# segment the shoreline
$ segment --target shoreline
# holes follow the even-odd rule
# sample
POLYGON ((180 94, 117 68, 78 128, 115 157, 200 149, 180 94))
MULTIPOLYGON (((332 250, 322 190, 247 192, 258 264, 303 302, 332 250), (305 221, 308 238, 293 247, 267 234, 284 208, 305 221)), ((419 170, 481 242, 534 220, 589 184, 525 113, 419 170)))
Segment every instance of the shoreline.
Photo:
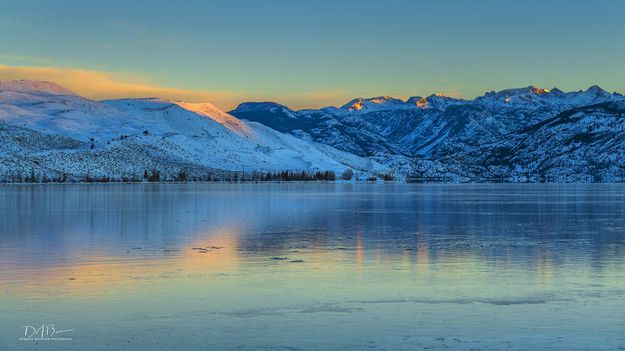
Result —
POLYGON ((351 184, 384 185, 398 184, 409 185, 502 185, 601 185, 614 185, 625 184, 625 181, 621 182, 485 182, 414 182, 398 181, 393 181, 174 181, 142 182, 113 181, 105 182, 10 182, 0 182, 0 186, 17 185, 99 185, 115 184, 136 185, 148 185, 152 184, 157 185, 207 184, 238 184, 242 185, 251 184, 335 184, 346 185, 351 184))

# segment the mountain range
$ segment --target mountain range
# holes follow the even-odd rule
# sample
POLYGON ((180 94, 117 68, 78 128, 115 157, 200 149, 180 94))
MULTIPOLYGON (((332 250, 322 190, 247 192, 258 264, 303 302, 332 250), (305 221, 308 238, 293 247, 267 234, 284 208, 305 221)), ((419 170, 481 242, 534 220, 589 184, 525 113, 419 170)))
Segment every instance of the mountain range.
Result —
POLYGON ((574 92, 564 92, 556 88, 550 90, 529 86, 522 88, 491 92, 471 100, 457 99, 436 94, 425 97, 411 97, 405 101, 386 96, 364 99, 355 99, 338 108, 331 107, 314 110, 294 111, 284 106, 273 103, 243 103, 229 113, 239 118, 258 122, 301 139, 326 144, 362 157, 370 158, 412 178, 441 178, 451 182, 500 180, 509 181, 550 181, 567 182, 590 181, 617 181, 625 178, 625 142, 623 138, 625 96, 617 93, 609 93, 596 86, 574 92))
POLYGON ((54 83, 24 80, 1 80, 0 88, 0 181, 17 181, 36 174, 38 179, 80 179, 86 177, 105 177, 113 179, 140 179, 148 172, 158 171, 166 181, 183 172, 191 179, 223 178, 224 174, 260 172, 301 171, 310 172, 329 171, 341 173, 351 169, 358 180, 391 173, 398 179, 455 182, 480 181, 552 181, 556 182, 621 181, 625 179, 625 98, 617 93, 609 93, 596 86, 574 92, 564 92, 556 88, 549 90, 531 86, 488 93, 471 100, 458 99, 438 94, 404 100, 385 96, 353 99, 342 106, 317 109, 295 110, 274 102, 245 102, 227 113, 208 103, 188 103, 154 98, 95 101, 84 98, 54 83))

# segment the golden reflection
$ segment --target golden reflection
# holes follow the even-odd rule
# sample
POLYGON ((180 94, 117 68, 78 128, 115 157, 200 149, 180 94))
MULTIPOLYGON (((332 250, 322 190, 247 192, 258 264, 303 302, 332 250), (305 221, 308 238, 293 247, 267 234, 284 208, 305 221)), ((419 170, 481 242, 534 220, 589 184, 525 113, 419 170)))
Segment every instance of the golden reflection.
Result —
POLYGON ((535 270, 538 276, 540 276, 545 281, 551 281, 553 273, 552 268, 552 262, 551 251, 547 251, 542 255, 536 255, 535 260, 535 270))
POLYGON ((429 252, 428 241, 424 234, 418 236, 416 247, 416 261, 419 267, 426 267, 429 263, 429 252))
POLYGON ((359 269, 362 265, 364 260, 363 255, 362 236, 360 228, 356 228, 356 264, 359 269))
POLYGON ((157 281, 164 277, 172 278, 238 271, 240 264, 240 258, 237 248, 239 234, 234 232, 224 232, 204 240, 192 243, 182 248, 166 248, 151 250, 136 249, 128 251, 126 255, 91 254, 84 261, 64 266, 45 268, 34 267, 30 269, 16 270, 8 282, 4 278, 5 287, 0 286, 0 290, 21 296, 48 296, 57 292, 67 295, 82 297, 96 295, 101 295, 121 289, 129 291, 141 288, 143 284, 157 281), (37 276, 30 276, 28 272, 32 272, 37 276), (9 281, 18 281, 15 285, 9 281))

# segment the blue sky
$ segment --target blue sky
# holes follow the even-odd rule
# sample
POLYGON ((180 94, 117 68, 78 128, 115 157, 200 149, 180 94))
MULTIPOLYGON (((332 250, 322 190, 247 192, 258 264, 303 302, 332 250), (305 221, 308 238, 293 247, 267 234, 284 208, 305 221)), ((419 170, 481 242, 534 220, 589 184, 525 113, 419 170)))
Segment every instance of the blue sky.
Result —
POLYGON ((56 78, 78 92, 94 98, 161 93, 167 97, 191 100, 210 99, 220 107, 229 108, 246 99, 272 100, 300 107, 312 107, 342 103, 353 97, 428 95, 435 92, 470 98, 491 90, 531 85, 575 91, 596 84, 610 91, 625 92, 625 20, 625 1, 418 1, 281 1, 56 1, 2 0, 0 20, 0 78, 56 78), (89 73, 93 74, 94 87, 86 87, 89 73))

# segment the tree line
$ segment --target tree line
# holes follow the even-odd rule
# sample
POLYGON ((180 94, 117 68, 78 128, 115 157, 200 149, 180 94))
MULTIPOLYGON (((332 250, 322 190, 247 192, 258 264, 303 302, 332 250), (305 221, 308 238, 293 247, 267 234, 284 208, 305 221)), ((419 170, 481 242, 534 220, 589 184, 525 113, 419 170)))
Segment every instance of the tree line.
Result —
MULTIPOLYGON (((145 169, 142 175, 121 176, 117 177, 100 175, 96 176, 88 174, 80 177, 73 177, 64 173, 59 176, 49 176, 44 172, 38 174, 33 168, 28 175, 24 176, 19 172, 4 177, 3 182, 8 183, 98 183, 121 182, 190 182, 194 181, 203 182, 269 182, 292 181, 335 181, 337 178, 335 171, 294 171, 260 172, 224 171, 210 171, 190 174, 187 170, 182 169, 177 173, 167 176, 157 169, 145 169)), ((345 177, 345 173, 343 173, 341 178, 345 177)))

